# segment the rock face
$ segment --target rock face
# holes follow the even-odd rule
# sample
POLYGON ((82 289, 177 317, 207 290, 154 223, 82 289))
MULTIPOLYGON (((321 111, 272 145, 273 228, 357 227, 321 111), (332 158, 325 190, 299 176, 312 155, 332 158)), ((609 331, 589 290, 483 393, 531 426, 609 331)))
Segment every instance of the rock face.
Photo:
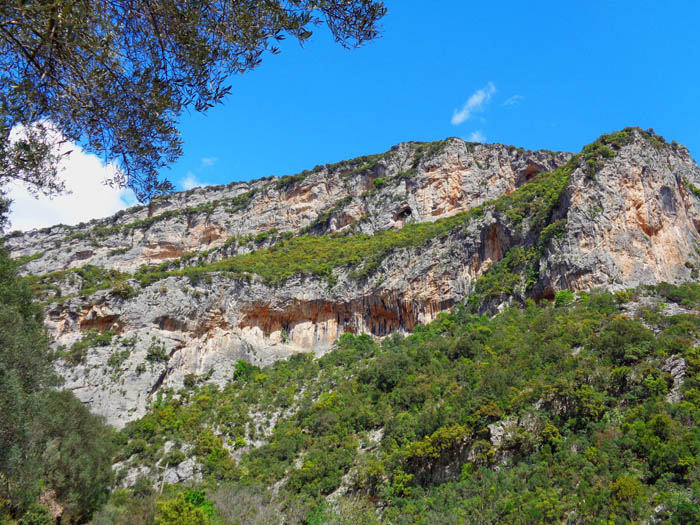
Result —
POLYGON ((557 246, 559 255, 552 257, 551 279, 555 288, 585 289, 594 286, 608 286, 621 288, 663 281, 681 281, 689 279, 698 256, 700 219, 696 189, 699 170, 685 148, 673 148, 650 144, 647 140, 638 139, 624 147, 591 178, 579 169, 572 177, 565 209, 567 224, 566 234, 557 246))
MULTIPOLYGON (((195 189, 156 198, 147 206, 133 207, 110 218, 70 227, 61 225, 8 236, 7 245, 16 257, 36 255, 26 266, 27 273, 41 274, 90 264, 130 272, 145 264, 156 264, 188 253, 221 248, 231 238, 259 235, 272 230, 295 233, 309 226, 314 233, 342 231, 354 223, 363 234, 400 227, 408 220, 415 222, 428 221, 463 211, 512 191, 537 173, 554 169, 568 160, 571 154, 545 151, 527 151, 510 146, 469 143, 453 138, 437 143, 401 143, 385 153, 324 166, 293 176, 195 189)), ((229 245, 228 255, 235 253, 229 245)))
POLYGON ((696 276, 700 238, 700 171, 684 147, 665 144, 658 136, 630 128, 577 155, 467 143, 455 138, 437 143, 404 143, 383 154, 316 168, 300 175, 193 190, 156 199, 147 207, 135 207, 108 219, 74 227, 61 226, 9 236, 5 242, 15 258, 25 257, 24 269, 47 304, 47 324, 62 358, 56 362, 66 386, 115 426, 139 417, 161 389, 204 380, 222 384, 232 377, 238 360, 264 365, 299 352, 324 353, 346 331, 383 336, 395 331, 407 331, 466 299, 482 310, 495 306, 508 297, 551 298, 558 289, 582 289, 599 286, 623 288, 645 283, 688 280, 696 276), (251 273, 231 273, 224 264, 291 246, 302 232, 324 242, 371 238, 394 243, 377 255, 346 257, 325 273, 296 271, 276 283, 251 273), (149 279, 122 273, 161 263, 149 279), (203 274, 186 273, 199 267, 207 269, 203 274))

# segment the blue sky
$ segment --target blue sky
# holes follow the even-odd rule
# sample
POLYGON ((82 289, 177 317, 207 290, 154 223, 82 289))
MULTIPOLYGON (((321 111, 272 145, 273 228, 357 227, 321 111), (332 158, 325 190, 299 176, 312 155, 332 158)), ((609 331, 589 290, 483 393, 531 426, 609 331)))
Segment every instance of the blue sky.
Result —
MULTIPOLYGON (((700 3, 696 0, 655 1, 521 2, 472 2, 460 0, 388 0, 382 38, 355 50, 346 50, 333 42, 325 27, 320 27, 302 50, 297 41, 285 40, 281 54, 265 56, 259 69, 231 79, 232 93, 223 104, 204 114, 184 114, 181 127, 185 155, 164 174, 181 190, 201 183, 218 184, 293 173, 325 163, 383 151, 404 140, 429 141, 452 137, 576 152, 602 134, 631 125, 653 128, 667 138, 687 145, 696 159, 700 158, 700 3)), ((10 218, 13 228, 26 229, 60 223, 70 224, 113 213, 133 200, 127 191, 109 190, 98 183, 99 160, 81 152, 73 153, 65 172, 68 186, 74 188, 72 195, 38 202, 21 189, 11 190, 15 201, 10 218)))
POLYGON ((491 2, 388 0, 382 38, 350 52, 333 43, 325 28, 319 28, 302 50, 297 42, 287 41, 280 55, 265 57, 258 70, 231 79, 233 90, 225 104, 204 115, 187 114, 182 122, 185 156, 164 174, 181 188, 195 181, 217 183, 294 173, 319 164, 382 151, 403 140, 438 140, 449 136, 576 152, 599 135, 631 125, 651 127, 668 138, 686 144, 697 159, 700 154, 700 1, 491 2), (452 118, 479 89, 483 99, 463 122, 452 118))

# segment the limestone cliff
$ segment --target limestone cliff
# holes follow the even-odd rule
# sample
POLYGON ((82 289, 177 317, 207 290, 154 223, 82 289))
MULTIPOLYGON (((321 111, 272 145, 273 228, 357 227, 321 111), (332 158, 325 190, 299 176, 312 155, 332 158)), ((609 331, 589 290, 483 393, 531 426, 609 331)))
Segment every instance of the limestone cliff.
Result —
POLYGON ((304 228, 316 234, 346 230, 350 226, 364 234, 399 227, 409 220, 415 222, 428 221, 463 211, 512 191, 537 173, 554 169, 570 158, 570 154, 545 151, 527 151, 509 146, 476 144, 453 138, 438 143, 401 143, 385 153, 314 168, 296 175, 214 187, 197 188, 156 198, 147 206, 133 207, 112 217, 72 227, 62 225, 10 236, 7 242, 14 256, 37 256, 25 265, 28 273, 39 274, 91 264, 130 272, 145 264, 156 264, 191 252, 227 248, 226 256, 248 250, 248 244, 225 245, 227 241, 256 237, 269 231, 297 233, 304 228))
POLYGON ((315 168, 299 175, 193 190, 161 197, 146 207, 132 208, 111 218, 74 227, 59 226, 7 237, 6 242, 14 257, 21 258, 39 296, 47 303, 47 324, 61 358, 56 363, 67 387, 116 426, 140 416, 158 390, 202 378, 222 384, 231 378, 238 359, 264 365, 297 352, 325 352, 344 331, 365 332, 378 336, 408 330, 465 300, 482 311, 511 300, 552 298, 557 290, 603 286, 621 288, 662 281, 695 279, 700 258, 700 171, 686 149, 636 128, 604 136, 577 155, 468 143, 455 138, 436 143, 403 143, 382 154, 315 168))

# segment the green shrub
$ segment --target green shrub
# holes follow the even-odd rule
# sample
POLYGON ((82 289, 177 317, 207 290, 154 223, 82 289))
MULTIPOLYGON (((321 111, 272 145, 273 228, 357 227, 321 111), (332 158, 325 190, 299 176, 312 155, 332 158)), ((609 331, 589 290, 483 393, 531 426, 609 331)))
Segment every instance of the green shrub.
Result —
POLYGON ((555 305, 559 307, 560 306, 564 306, 569 304, 575 299, 574 293, 570 290, 561 290, 555 293, 555 305))
POLYGON ((165 465, 169 467, 173 467, 178 465, 183 462, 186 458, 186 454, 178 449, 172 449, 167 455, 165 459, 165 465))
POLYGON ((187 501, 184 493, 178 493, 174 499, 165 500, 156 502, 157 510, 155 517, 155 525, 208 525, 210 520, 202 509, 187 501))
POLYGON ((19 525, 54 525, 54 521, 48 508, 42 505, 36 504, 26 512, 19 520, 19 525))
POLYGON ((694 523, 700 523, 700 507, 698 507, 697 503, 686 500, 674 503, 670 510, 670 517, 669 522, 673 525, 684 525, 694 523))
POLYGON ((169 356, 164 345, 156 342, 153 342, 149 347, 147 351, 146 360, 152 363, 160 363, 169 361, 169 356))
POLYGON ((372 182, 372 187, 377 190, 378 190, 385 186, 386 184, 386 179, 383 177, 376 177, 372 182))
POLYGON ((110 345, 115 334, 114 330, 107 330, 101 333, 96 329, 89 329, 83 333, 83 336, 81 340, 72 344, 67 354, 62 355, 69 362, 73 364, 83 363, 87 354, 89 348, 101 346, 108 346, 110 345))
POLYGON ((128 299, 138 294, 134 289, 134 288, 125 282, 123 282, 112 288, 110 293, 115 296, 119 297, 123 299, 128 299))
POLYGON ((130 349, 123 349, 125 350, 117 351, 113 352, 109 357, 107 363, 111 367, 117 369, 127 360, 130 355, 131 351, 130 349))
POLYGON ((255 372, 259 372, 259 368, 247 362, 248 361, 238 360, 235 365, 234 378, 238 380, 244 380, 252 376, 255 372))

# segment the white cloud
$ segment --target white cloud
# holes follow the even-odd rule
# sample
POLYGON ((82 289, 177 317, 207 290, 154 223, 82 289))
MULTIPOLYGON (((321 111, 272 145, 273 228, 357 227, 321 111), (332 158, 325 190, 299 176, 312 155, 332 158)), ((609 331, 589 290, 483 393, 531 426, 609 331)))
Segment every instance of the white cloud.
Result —
POLYGON ((508 98, 502 105, 504 106, 508 106, 517 105, 524 97, 516 94, 508 98))
POLYGON ((211 183, 204 182, 197 179, 196 175, 192 172, 188 171, 183 179, 181 179, 180 184, 184 190, 188 190, 192 189, 196 187, 209 186, 211 183))
POLYGON ((117 168, 113 164, 105 165, 96 155, 85 153, 77 144, 65 143, 61 149, 74 151, 61 161, 62 174, 69 192, 52 198, 41 196, 37 199, 32 196, 21 183, 15 181, 8 183, 5 188, 12 202, 9 217, 11 230, 26 230, 45 227, 61 223, 71 225, 110 215, 136 202, 133 192, 127 189, 112 188, 102 182, 107 178, 113 176, 117 168))
POLYGON ((474 92, 459 111, 455 109, 451 120, 452 125, 458 125, 469 119, 473 112, 483 110, 484 106, 488 103, 492 96, 497 91, 493 83, 489 82, 485 87, 474 92))
POLYGON ((200 166, 196 169, 187 171, 184 178, 181 178, 179 182, 181 188, 186 191, 197 187, 210 186, 212 183, 203 181, 198 178, 202 172, 211 167, 219 161, 218 157, 202 157, 200 160, 200 166))
POLYGON ((479 130, 478 130, 471 133, 468 140, 470 142, 476 142, 483 143, 487 140, 486 139, 485 135, 479 130))

